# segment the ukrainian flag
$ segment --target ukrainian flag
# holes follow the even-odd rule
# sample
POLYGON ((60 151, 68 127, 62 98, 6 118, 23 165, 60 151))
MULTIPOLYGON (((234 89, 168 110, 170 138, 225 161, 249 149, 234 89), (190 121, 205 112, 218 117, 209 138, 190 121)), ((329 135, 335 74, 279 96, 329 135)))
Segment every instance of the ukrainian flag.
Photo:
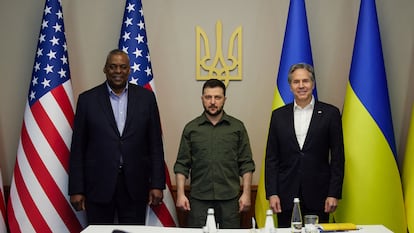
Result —
POLYGON ((405 202, 406 218, 409 232, 414 232, 414 171, 413 167, 414 163, 414 105, 412 105, 411 120, 406 146, 406 151, 404 159, 402 174, 403 180, 403 190, 405 202))
POLYGON ((349 79, 347 87, 342 117, 344 137, 345 155, 345 174, 343 188, 343 197, 334 216, 337 222, 351 222, 357 224, 382 224, 394 232, 401 233, 407 233, 402 190, 399 172, 396 160, 396 150, 386 76, 375 2, 374 0, 361 0, 359 16, 349 79))
MULTIPOLYGON (((294 97, 290 90, 288 82, 288 72, 291 65, 298 63, 305 63, 313 65, 312 54, 309 35, 305 4, 304 0, 291 0, 290 2, 288 15, 281 57, 277 79, 277 85, 274 93, 274 97, 272 109, 273 110, 286 104, 293 102, 294 97)), ((264 163, 265 159, 263 158, 255 205, 255 214, 258 227, 260 228, 264 227, 266 210, 269 209, 269 203, 266 199, 264 177, 264 172, 265 168, 264 163)), ((317 99, 316 87, 313 94, 317 99)))

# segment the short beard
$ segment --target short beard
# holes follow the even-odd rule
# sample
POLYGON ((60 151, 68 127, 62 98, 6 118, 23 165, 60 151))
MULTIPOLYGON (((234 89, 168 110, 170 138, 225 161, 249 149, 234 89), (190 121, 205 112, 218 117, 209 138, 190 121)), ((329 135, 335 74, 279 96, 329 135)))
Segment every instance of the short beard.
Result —
POLYGON ((212 116, 212 117, 217 116, 223 112, 223 109, 222 108, 217 110, 215 113, 211 113, 208 109, 209 108, 204 107, 205 111, 204 111, 207 115, 212 116))

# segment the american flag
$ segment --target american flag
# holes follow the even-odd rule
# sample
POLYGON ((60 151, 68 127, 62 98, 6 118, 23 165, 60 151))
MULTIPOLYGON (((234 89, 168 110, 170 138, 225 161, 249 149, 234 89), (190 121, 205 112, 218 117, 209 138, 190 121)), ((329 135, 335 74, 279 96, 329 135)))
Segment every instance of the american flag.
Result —
POLYGON ((74 107, 63 18, 62 8, 59 0, 46 0, 32 74, 17 153, 16 161, 11 186, 8 207, 8 220, 11 233, 20 232, 80 232, 85 224, 82 213, 75 213, 70 204, 67 193, 69 150, 71 141, 74 113, 74 107))
MULTIPOLYGON (((119 41, 119 48, 126 52, 129 56, 130 60, 131 72, 129 79, 130 83, 139 85, 151 90, 155 93, 155 88, 147 39, 145 25, 143 10, 141 0, 127 0, 126 2, 121 33, 119 41)), ((165 164, 166 176, 166 190, 164 190, 164 197, 163 204, 157 207, 147 207, 146 225, 159 226, 178 226, 178 221, 176 213, 175 204, 171 192, 171 183, 167 166, 165 164)))
POLYGON ((1 170, 0 168, 0 232, 7 232, 6 223, 6 212, 5 199, 4 195, 3 186, 1 170))

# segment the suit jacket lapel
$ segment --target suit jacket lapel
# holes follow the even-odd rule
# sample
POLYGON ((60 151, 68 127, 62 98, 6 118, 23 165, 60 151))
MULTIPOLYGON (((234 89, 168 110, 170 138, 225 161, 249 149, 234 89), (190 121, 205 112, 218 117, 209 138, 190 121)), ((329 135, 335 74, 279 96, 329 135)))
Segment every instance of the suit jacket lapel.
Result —
POLYGON ((312 115, 311 119, 307 133, 304 143, 303 147, 304 149, 307 145, 308 144, 312 142, 310 141, 313 137, 315 137, 314 134, 317 133, 316 130, 321 121, 321 117, 323 116, 323 112, 321 108, 321 105, 315 99, 315 104, 312 115))
POLYGON ((295 127, 294 122, 294 105, 292 102, 288 108, 288 116, 285 118, 288 120, 287 125, 289 130, 288 135, 290 135, 293 139, 294 137, 294 143, 297 150, 300 150, 300 148, 296 135, 295 127))

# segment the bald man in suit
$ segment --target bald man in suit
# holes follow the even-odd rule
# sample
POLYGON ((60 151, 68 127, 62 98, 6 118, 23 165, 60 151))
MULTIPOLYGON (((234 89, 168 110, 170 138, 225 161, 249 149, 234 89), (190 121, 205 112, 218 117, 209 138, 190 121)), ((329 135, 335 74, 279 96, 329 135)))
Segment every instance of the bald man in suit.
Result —
POLYGON ((130 68, 128 55, 121 50, 115 49, 109 53, 103 70, 106 76, 105 82, 79 95, 75 117, 70 159, 69 178, 69 193, 72 206, 77 210, 86 210, 89 224, 112 224, 117 216, 117 223, 128 224, 145 224, 146 204, 159 205, 163 197, 162 191, 165 187, 164 155, 159 114, 155 96, 152 92, 142 87, 128 83, 130 68))
POLYGON ((319 216, 320 222, 329 222, 329 214, 335 211, 342 194, 342 186, 344 174, 344 151, 342 125, 339 109, 332 105, 315 100, 312 94, 315 84, 313 67, 307 64, 300 63, 292 66, 289 71, 288 80, 291 90, 294 95, 294 102, 279 108, 273 111, 269 131, 266 151, 265 166, 265 176, 266 196, 269 200, 270 208, 277 214, 279 227, 290 227, 290 224, 294 197, 300 198, 301 203, 302 215, 315 214, 319 216))

